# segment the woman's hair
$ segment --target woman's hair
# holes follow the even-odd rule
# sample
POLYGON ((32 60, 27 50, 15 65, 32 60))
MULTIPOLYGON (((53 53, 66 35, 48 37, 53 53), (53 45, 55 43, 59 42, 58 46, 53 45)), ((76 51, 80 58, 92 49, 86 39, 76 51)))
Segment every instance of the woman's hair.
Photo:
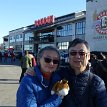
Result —
POLYGON ((37 57, 37 63, 39 64, 40 57, 41 59, 42 57, 44 53, 44 52, 49 50, 50 51, 54 51, 58 54, 59 60, 60 62, 60 54, 57 48, 52 46, 47 46, 43 48, 38 52, 37 57))

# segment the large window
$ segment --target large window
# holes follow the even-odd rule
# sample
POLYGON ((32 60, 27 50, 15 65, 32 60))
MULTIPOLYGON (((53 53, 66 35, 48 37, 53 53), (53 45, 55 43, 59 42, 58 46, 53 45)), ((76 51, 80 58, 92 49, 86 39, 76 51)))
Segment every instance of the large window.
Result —
POLYGON ((63 50, 68 49, 69 42, 61 42, 59 43, 58 44, 58 49, 62 50, 65 49, 63 50))
POLYGON ((80 21, 82 22, 77 22, 75 26, 77 27, 75 27, 76 31, 76 35, 81 35, 85 34, 85 21, 80 21))
POLYGON ((18 34, 18 35, 11 36, 9 37, 10 43, 14 42, 23 41, 22 34, 18 34))
POLYGON ((10 43, 16 42, 15 41, 15 36, 11 36, 9 37, 10 43))
POLYGON ((25 41, 29 41, 30 39, 30 37, 34 37, 35 36, 31 33, 26 33, 25 36, 25 41))
POLYGON ((24 50, 28 50, 33 52, 33 45, 24 45, 24 50))
POLYGON ((18 34, 20 35, 16 35, 16 41, 23 41, 22 36, 22 34, 18 34))
MULTIPOLYGON (((45 42, 54 42, 54 32, 48 32, 46 33, 40 33, 40 34, 39 38, 40 42, 44 43, 45 42)), ((39 39, 37 37, 39 36, 36 36, 36 39, 39 39)))
POLYGON ((57 35, 60 36, 67 36, 72 35, 72 24, 68 24, 61 27, 63 28, 59 30, 57 30, 57 35))

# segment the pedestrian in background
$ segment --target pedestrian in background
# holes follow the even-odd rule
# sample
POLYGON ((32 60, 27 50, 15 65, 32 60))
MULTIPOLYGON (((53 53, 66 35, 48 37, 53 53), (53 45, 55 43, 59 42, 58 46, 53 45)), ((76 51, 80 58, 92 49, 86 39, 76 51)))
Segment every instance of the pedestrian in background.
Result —
POLYGON ((11 62, 15 62, 15 56, 14 52, 12 52, 10 53, 11 61, 11 62))
POLYGON ((5 52, 4 55, 4 62, 7 62, 8 56, 8 52, 5 52))
POLYGON ((2 52, 0 52, 0 62, 2 62, 2 52))
POLYGON ((21 59, 21 65, 22 71, 19 82, 21 82, 22 78, 23 78, 24 74, 29 67, 32 67, 32 61, 30 57, 29 58, 29 54, 27 50, 25 50, 24 54, 21 59))

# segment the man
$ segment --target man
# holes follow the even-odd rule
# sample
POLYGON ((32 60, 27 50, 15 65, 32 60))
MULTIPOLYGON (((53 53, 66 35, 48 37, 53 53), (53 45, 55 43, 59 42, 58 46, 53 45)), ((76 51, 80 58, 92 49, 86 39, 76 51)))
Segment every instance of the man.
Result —
POLYGON ((59 70, 58 74, 63 78, 67 79, 69 82, 70 90, 68 95, 64 97, 63 102, 60 107, 107 107, 107 95, 105 85, 102 79, 94 74, 91 73, 90 64, 89 65, 90 55, 90 49, 88 44, 87 41, 77 38, 71 42, 71 43, 68 48, 69 58, 69 64, 70 66, 64 68, 64 67, 59 70))

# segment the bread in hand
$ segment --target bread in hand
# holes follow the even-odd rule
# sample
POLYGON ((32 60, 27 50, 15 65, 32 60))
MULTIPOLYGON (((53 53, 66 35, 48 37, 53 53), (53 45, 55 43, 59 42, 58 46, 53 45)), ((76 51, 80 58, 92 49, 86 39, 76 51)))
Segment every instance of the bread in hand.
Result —
POLYGON ((61 95, 62 96, 66 96, 67 95, 69 91, 69 88, 68 81, 64 79, 59 81, 53 86, 53 87, 51 91, 51 94, 56 94, 54 93, 61 95))

